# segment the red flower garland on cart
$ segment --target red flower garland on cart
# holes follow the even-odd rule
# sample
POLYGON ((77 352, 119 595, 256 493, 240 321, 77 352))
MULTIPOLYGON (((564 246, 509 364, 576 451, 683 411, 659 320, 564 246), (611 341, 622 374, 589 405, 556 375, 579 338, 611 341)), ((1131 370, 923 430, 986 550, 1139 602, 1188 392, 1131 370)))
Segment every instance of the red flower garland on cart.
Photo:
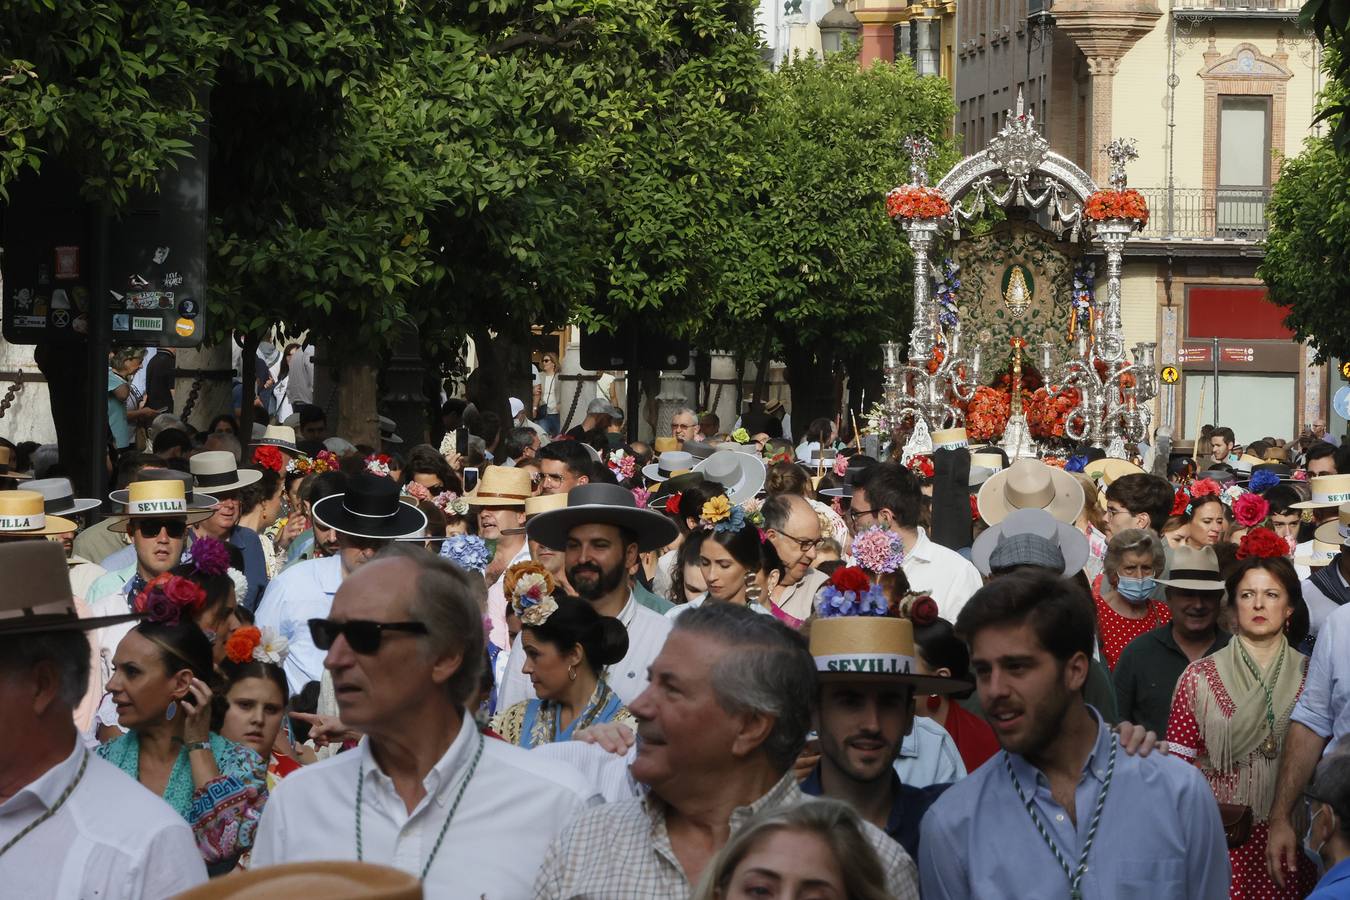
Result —
POLYGON ((950 203, 937 189, 925 186, 903 185, 890 191, 886 196, 886 213, 893 218, 908 219, 932 219, 946 217, 951 211, 950 203))
POLYGON ((1088 219, 1096 221, 1115 219, 1135 220, 1140 228, 1144 227, 1149 219, 1149 209, 1144 197, 1138 190, 1132 189, 1117 190, 1103 189, 1095 192, 1087 198, 1084 213, 1088 219))

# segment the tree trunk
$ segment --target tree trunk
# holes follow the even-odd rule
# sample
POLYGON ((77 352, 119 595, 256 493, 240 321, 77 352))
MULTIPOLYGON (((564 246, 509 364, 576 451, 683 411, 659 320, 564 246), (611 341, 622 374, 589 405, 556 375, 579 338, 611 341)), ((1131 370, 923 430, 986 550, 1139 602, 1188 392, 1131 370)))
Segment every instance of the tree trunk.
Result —
MULTIPOLYGON (((499 417, 501 428, 500 440, 512 426, 508 397, 516 397, 528 406, 532 403, 533 386, 530 377, 530 346, 528 325, 490 335, 485 325, 474 325, 471 332, 477 348, 478 362, 475 397, 477 405, 482 412, 491 411, 499 417)), ((483 435, 489 442, 492 436, 483 435)))
POLYGON ((374 359, 367 354, 351 359, 339 367, 337 430, 333 431, 354 444, 368 446, 378 451, 381 444, 377 405, 378 367, 374 359))
POLYGON ((786 374, 791 393, 791 408, 792 422, 798 436, 805 433, 810 423, 817 418, 833 419, 836 411, 835 399, 834 358, 830 352, 819 355, 810 348, 792 347, 785 349, 784 358, 787 367, 786 374))
POLYGON ((763 347, 757 363, 756 376, 751 403, 750 412, 759 413, 763 411, 768 390, 769 380, 769 369, 771 361, 772 341, 771 337, 766 335, 763 347))

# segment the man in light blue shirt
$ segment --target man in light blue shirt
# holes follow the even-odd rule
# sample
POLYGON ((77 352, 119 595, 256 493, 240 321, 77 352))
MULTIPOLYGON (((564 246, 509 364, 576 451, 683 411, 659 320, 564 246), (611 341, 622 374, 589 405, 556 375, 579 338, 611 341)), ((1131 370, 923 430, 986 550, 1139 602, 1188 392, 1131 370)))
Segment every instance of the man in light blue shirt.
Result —
POLYGON ((981 705, 1004 750, 946 792, 928 812, 921 827, 920 880, 925 900, 1040 898, 1220 900, 1229 896, 1230 864, 1217 805, 1208 784, 1196 769, 1177 758, 1129 756, 1082 695, 1094 644, 1094 610, 1072 582, 1048 573, 1004 575, 978 591, 958 616, 955 630, 969 642, 981 705))
POLYGON ((1290 872, 1299 846, 1291 821, 1292 810, 1310 780, 1324 752, 1335 748, 1350 731, 1350 605, 1339 607, 1327 617, 1318 634, 1302 692, 1292 714, 1283 749, 1275 796, 1270 813, 1270 833, 1267 845, 1267 866, 1274 881, 1282 886, 1285 872, 1290 872))

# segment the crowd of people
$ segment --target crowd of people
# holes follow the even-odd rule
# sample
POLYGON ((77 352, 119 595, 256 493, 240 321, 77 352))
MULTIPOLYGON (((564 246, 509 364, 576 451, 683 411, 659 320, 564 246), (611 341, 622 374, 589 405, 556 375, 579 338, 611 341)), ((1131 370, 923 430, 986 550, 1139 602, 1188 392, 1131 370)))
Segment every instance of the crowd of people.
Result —
MULTIPOLYGON (((995 446, 971 446, 962 428, 934 432, 931 447, 895 444, 878 460, 822 419, 795 436, 781 409, 746 414, 726 430, 716 417, 680 409, 651 443, 625 442, 619 409, 599 397, 576 428, 558 435, 556 356, 546 358, 529 408, 515 400, 507 429, 459 399, 446 402, 443 443, 406 445, 387 421, 379 448, 330 435, 323 412, 282 389, 266 401, 268 422, 246 438, 227 414, 201 433, 144 400, 110 431, 115 485, 107 498, 78 498, 55 461, 0 441, 0 817, 0 894, 20 897, 165 897, 314 870, 356 880, 362 863, 401 871, 431 897, 1216 898, 1350 897, 1350 626, 1350 447, 1237 440, 1223 427, 1198 448, 1130 461, 1087 448, 1062 460, 1011 459, 995 446)), ((108 402, 129 406, 136 366, 127 354, 112 358, 108 402)))

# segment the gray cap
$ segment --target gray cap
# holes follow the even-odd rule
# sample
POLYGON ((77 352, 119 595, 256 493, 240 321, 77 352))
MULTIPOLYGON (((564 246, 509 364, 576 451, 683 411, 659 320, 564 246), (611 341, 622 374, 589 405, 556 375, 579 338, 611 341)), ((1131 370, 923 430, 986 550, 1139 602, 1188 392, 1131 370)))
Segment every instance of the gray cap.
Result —
POLYGON ((1063 554, 1057 544, 1045 537, 1031 533, 1017 533, 1003 536, 989 555, 989 569, 994 570, 1026 565, 1035 566, 1062 573, 1066 564, 1063 554))
POLYGON ((613 406, 606 400, 597 396, 589 402, 586 411, 586 415, 607 415, 618 420, 623 418, 623 413, 613 406))

